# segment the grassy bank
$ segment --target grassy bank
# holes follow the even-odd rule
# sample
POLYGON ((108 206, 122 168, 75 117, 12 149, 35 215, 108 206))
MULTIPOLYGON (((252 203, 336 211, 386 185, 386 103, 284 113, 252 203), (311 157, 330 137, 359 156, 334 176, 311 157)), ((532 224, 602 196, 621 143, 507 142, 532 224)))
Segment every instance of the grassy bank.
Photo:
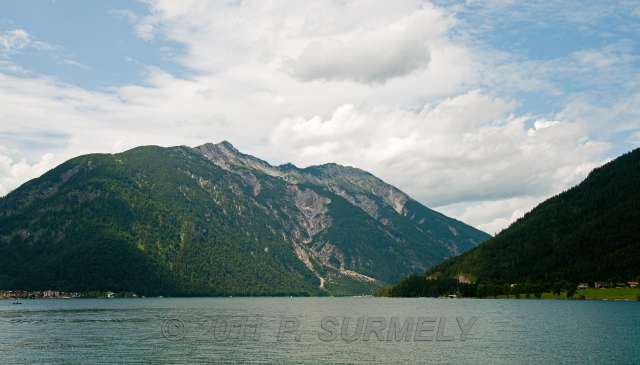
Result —
MULTIPOLYGON (((599 300, 628 300, 633 301, 640 300, 640 288, 604 288, 600 289, 590 288, 588 289, 584 289, 578 290, 572 299, 599 300)), ((549 292, 542 293, 541 299, 567 299, 566 292, 563 292, 559 295, 549 292)), ((526 295, 520 295, 520 299, 527 299, 526 295)), ((528 299, 536 299, 534 295, 530 295, 528 299)), ((500 298, 507 298, 505 295, 497 297, 500 298)), ((510 294, 509 298, 514 298, 516 297, 510 294)))
POLYGON ((588 288, 590 289, 578 290, 577 296, 583 295, 587 299, 591 299, 600 300, 609 299, 613 300, 618 299, 637 300, 640 295, 640 288, 606 288, 600 289, 588 288))

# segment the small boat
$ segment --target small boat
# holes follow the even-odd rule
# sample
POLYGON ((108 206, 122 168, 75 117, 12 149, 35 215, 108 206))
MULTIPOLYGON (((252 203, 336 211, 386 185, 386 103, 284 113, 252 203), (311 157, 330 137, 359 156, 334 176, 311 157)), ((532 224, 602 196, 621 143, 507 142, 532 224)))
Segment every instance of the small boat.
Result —
POLYGON ((20 305, 23 303, 21 302, 16 299, 16 300, 11 303, 14 305, 20 305))

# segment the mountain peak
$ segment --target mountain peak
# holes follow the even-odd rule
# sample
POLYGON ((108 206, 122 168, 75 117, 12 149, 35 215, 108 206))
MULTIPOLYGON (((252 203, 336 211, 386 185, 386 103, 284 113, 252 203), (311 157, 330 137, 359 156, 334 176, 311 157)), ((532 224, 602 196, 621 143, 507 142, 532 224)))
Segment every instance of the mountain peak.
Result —
POLYGON ((223 160, 227 161, 231 159, 235 159, 242 154, 229 142, 224 140, 218 143, 206 143, 200 146, 195 147, 194 149, 199 151, 210 159, 215 160, 223 160))
POLYGON ((282 172, 276 167, 272 166, 267 162, 253 156, 238 151, 230 142, 224 140, 216 144, 208 143, 194 148, 194 149, 218 166, 226 170, 232 170, 236 167, 249 168, 247 169, 258 170, 272 176, 281 176, 282 172))
POLYGON ((298 167, 291 163, 285 163, 278 166, 281 170, 286 170, 284 171, 291 170, 298 170, 298 167))
POLYGON ((226 140, 224 140, 218 143, 211 143, 211 142, 203 144, 203 145, 195 147, 196 149, 203 150, 232 153, 236 154, 240 152, 231 144, 231 143, 226 140))
POLYGON ((229 141, 225 140, 222 141, 217 144, 217 145, 224 148, 231 150, 238 151, 229 141))

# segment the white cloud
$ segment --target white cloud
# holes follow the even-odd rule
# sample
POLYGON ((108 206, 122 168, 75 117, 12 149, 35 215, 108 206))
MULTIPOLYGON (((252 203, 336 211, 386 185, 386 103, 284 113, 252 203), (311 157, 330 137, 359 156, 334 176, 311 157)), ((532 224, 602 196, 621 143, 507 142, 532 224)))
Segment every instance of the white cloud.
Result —
POLYGON ((27 32, 22 29, 15 29, 10 31, 0 32, 0 49, 6 52, 24 48, 28 46, 31 42, 31 38, 27 32))
POLYGON ((608 149, 608 143, 589 140, 589 128, 568 120, 560 121, 530 120, 529 116, 513 116, 514 104, 506 100, 490 97, 478 91, 472 91, 426 107, 418 112, 398 110, 365 110, 349 105, 340 106, 329 118, 313 117, 309 118, 297 117, 283 120, 273 133, 271 143, 279 152, 293 157, 293 162, 303 166, 320 162, 336 162, 361 167, 397 185, 418 199, 434 207, 464 205, 465 210, 458 210, 458 216, 494 232, 544 198, 559 192, 583 179, 589 171, 600 163, 599 157, 608 149), (475 208, 490 206, 496 212, 486 215, 476 215, 475 208), (533 132, 526 126, 530 122, 534 123, 533 132))
POLYGON ((627 142, 628 143, 636 147, 640 147, 640 131, 637 131, 633 133, 628 137, 627 142))
POLYGON ((607 55, 597 51, 593 50, 587 50, 585 51, 581 51, 574 53, 574 56, 579 63, 581 64, 598 68, 606 68, 610 67, 616 63, 615 58, 610 57, 607 55))
POLYGON ((358 30, 349 33, 326 37, 312 41, 306 45, 299 56, 286 64, 293 75, 304 80, 352 80, 360 82, 382 82, 395 77, 407 75, 414 71, 428 66, 430 59, 429 42, 441 38, 452 22, 440 11, 429 7, 418 10, 387 25, 371 30, 358 30))
POLYGON ((640 88, 636 87, 636 91, 622 98, 616 99, 612 103, 603 105, 589 98, 576 98, 568 103, 564 109, 559 114, 561 117, 574 120, 580 120, 583 124, 588 125, 599 134, 604 137, 608 137, 619 133, 623 133, 638 129, 640 129, 640 95, 640 88))
POLYGON ((575 52, 570 56, 577 62, 577 69, 596 69, 609 71, 613 67, 617 67, 629 64, 633 62, 638 58, 634 53, 633 45, 628 42, 622 42, 605 46, 600 48, 590 49, 586 49, 575 52))
POLYGON ((23 29, 15 29, 7 31, 0 32, 0 54, 5 53, 10 53, 29 48, 37 50, 51 50, 57 47, 48 43, 34 39, 30 34, 23 29))
POLYGON ((638 60, 633 44, 627 41, 620 41, 603 47, 584 49, 555 58, 532 59, 519 57, 509 53, 499 52, 492 50, 476 50, 481 64, 481 83, 485 86, 510 94, 521 91, 552 95, 559 100, 564 100, 578 88, 582 94, 588 94, 603 87, 611 87, 617 92, 624 90, 634 92, 638 90, 638 80, 629 75, 636 75, 635 66, 638 60))
POLYGON ((130 10, 124 9, 113 9, 109 11, 110 12, 108 13, 117 18, 127 20, 128 22, 133 24, 137 22, 139 19, 138 15, 134 12, 130 10))
POLYGON ((6 154, 6 150, 0 146, 0 198, 19 185, 31 179, 38 177, 48 170, 56 166, 57 163, 52 154, 48 153, 42 156, 37 162, 30 164, 25 160, 23 159, 16 161, 14 160, 6 154))
POLYGON ((380 0, 371 1, 337 2, 313 1, 302 3, 295 1, 265 2, 190 2, 156 1, 151 3, 152 14, 138 22, 138 34, 145 39, 150 39, 161 30, 164 36, 187 45, 187 52, 181 60, 184 64, 196 70, 219 71, 238 62, 263 65, 274 71, 281 69, 305 80, 319 79, 336 80, 383 81, 396 76, 402 76, 429 64, 429 45, 443 38, 448 30, 454 23, 451 14, 443 10, 417 0, 403 0, 392 3, 380 0))
POLYGON ((471 204, 460 203, 439 207, 439 210, 445 214, 457 217, 463 221, 476 226, 478 228, 490 234, 494 235, 522 216, 528 211, 534 207, 543 200, 547 196, 539 196, 535 197, 527 196, 516 197, 497 200, 490 200, 478 202, 471 204))

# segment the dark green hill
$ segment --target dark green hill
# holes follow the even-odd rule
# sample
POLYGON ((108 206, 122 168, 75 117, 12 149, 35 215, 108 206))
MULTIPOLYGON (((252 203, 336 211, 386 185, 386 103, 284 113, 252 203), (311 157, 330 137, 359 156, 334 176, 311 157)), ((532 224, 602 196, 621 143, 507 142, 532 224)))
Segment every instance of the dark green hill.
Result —
POLYGON ((477 247, 457 257, 448 260, 428 271, 427 276, 434 278, 454 278, 488 285, 510 283, 534 283, 548 288, 554 283, 565 281, 572 283, 602 281, 620 282, 640 277, 640 149, 636 149, 592 171, 582 183, 542 203, 496 236, 477 247))
POLYGON ((140 147, 118 154, 94 154, 77 157, 26 183, 0 200, 0 289, 55 289, 71 291, 107 290, 170 295, 310 295, 363 293, 414 272, 420 272, 448 257, 471 248, 487 238, 486 234, 422 206, 397 189, 361 170, 332 164, 300 169, 290 164, 277 167, 238 151, 227 142, 191 148, 185 146, 166 148, 151 146, 140 147))

